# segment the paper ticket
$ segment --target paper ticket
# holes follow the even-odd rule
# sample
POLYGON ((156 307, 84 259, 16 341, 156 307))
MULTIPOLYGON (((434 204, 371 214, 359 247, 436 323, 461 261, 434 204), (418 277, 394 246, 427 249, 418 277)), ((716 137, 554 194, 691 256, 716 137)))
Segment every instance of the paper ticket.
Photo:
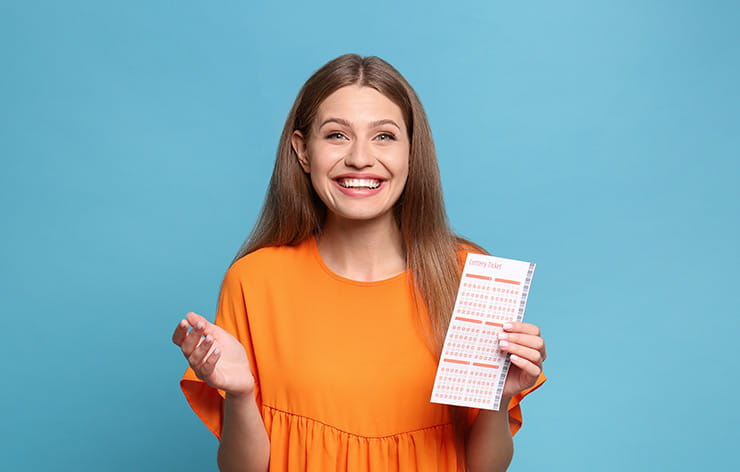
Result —
POLYGON ((498 336, 506 322, 523 320, 528 294, 535 267, 533 263, 477 254, 468 254, 461 279, 454 309, 443 347, 430 402, 494 410, 498 410, 510 362, 508 354, 499 349, 498 336))

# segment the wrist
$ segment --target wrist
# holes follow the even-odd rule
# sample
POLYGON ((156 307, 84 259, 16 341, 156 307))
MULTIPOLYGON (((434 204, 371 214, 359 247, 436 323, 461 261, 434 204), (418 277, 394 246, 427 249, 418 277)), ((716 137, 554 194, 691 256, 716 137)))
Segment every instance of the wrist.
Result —
POLYGON ((477 416, 484 421, 504 421, 508 423, 508 408, 510 397, 502 397, 500 403, 499 409, 497 410, 480 409, 477 416))
POLYGON ((499 403, 500 407, 499 406, 499 411, 504 411, 508 412, 508 408, 511 400, 513 396, 509 395, 510 396, 502 396, 499 403))
POLYGON ((226 391, 225 395, 225 399, 230 402, 235 403, 243 403, 256 402, 254 394, 254 390, 246 392, 232 392, 226 391))

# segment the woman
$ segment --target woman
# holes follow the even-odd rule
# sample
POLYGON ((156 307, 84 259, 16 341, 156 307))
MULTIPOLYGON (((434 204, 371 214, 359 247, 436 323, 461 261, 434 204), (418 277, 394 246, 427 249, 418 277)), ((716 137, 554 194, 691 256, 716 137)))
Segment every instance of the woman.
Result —
POLYGON ((344 54, 323 66, 304 84, 285 123, 263 212, 254 230, 224 277, 215 324, 191 312, 179 323, 172 337, 190 363, 180 385, 194 410, 219 439, 218 464, 223 471, 458 470, 506 470, 512 454, 512 435, 521 423, 519 400, 545 380, 540 371, 546 350, 537 326, 513 322, 502 334, 501 348, 511 354, 512 364, 504 389, 501 411, 476 411, 430 403, 436 363, 453 306, 465 253, 479 248, 453 235, 447 223, 433 142, 424 111, 413 89, 393 67, 378 58, 344 54))

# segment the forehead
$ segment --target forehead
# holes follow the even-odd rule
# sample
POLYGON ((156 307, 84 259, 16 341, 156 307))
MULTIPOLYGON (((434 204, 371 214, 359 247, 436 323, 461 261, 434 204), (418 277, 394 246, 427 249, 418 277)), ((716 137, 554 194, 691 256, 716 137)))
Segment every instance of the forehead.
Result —
POLYGON ((390 119, 394 121, 401 127, 405 127, 402 111, 396 104, 387 97, 373 88, 354 85, 340 88, 328 96, 320 105, 317 113, 318 117, 317 124, 321 123, 325 120, 331 118, 338 118, 346 120, 354 124, 363 124, 385 119, 390 119))

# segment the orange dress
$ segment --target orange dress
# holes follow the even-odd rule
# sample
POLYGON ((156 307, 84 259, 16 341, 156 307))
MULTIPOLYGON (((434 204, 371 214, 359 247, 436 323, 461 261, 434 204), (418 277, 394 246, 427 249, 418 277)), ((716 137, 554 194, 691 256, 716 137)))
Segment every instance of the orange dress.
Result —
MULTIPOLYGON (((310 238, 298 246, 262 248, 238 260, 225 274, 215 322, 239 339, 245 347, 256 382, 256 397, 270 441, 270 471, 457 471, 457 458, 447 406, 431 403, 430 398, 438 360, 428 347, 415 311, 409 284, 409 271, 383 281, 361 282, 344 278, 332 272, 322 261, 314 239, 310 238)), ((218 438, 221 433, 223 392, 209 387, 188 368, 181 381, 181 388, 194 411, 218 438)), ((508 406, 512 435, 521 425, 520 399, 544 381, 543 375, 533 388, 515 397, 508 406)))

